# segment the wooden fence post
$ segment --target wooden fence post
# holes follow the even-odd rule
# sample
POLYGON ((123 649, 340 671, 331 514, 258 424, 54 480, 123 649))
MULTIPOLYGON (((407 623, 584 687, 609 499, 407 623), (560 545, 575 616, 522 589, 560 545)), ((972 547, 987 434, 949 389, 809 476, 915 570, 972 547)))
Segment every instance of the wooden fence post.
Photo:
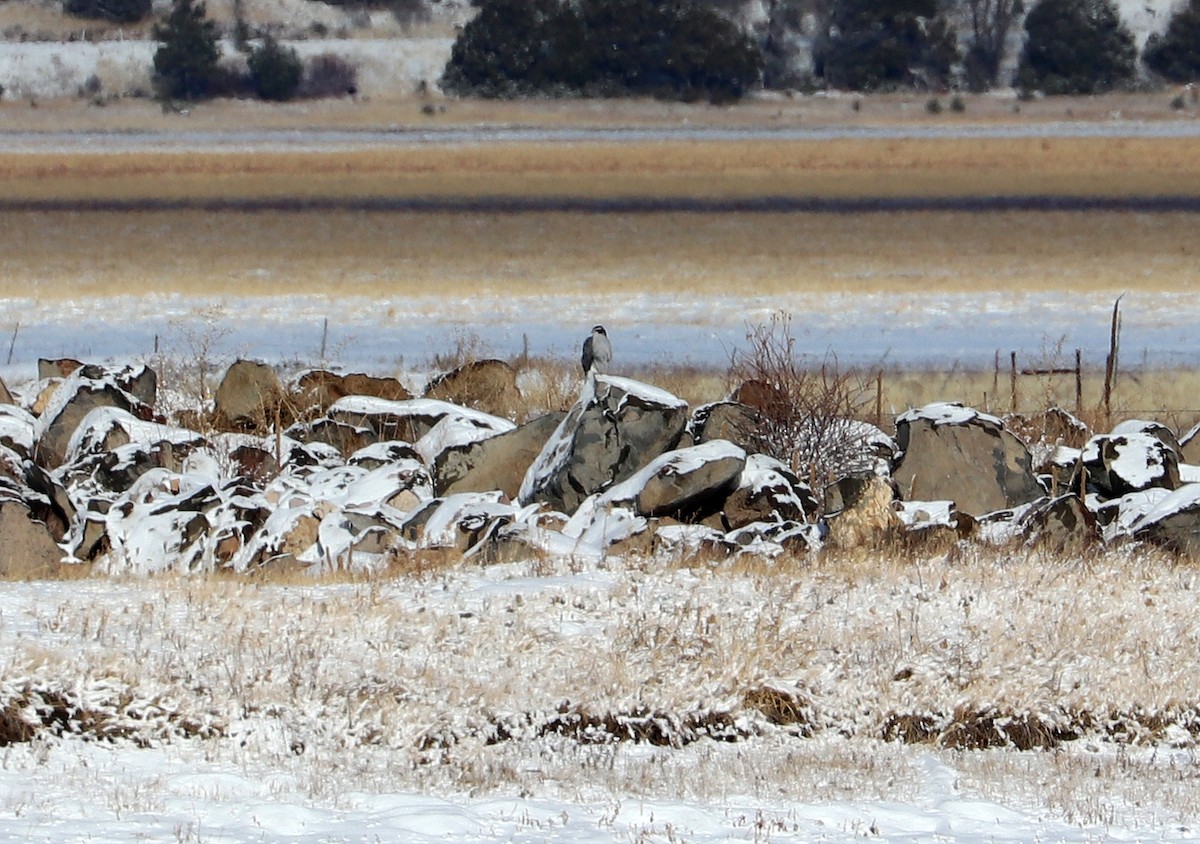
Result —
POLYGON ((875 423, 876 427, 882 429, 882 370, 877 370, 876 397, 875 423))
POLYGON ((1103 391, 1103 402, 1106 420, 1105 421, 1106 426, 1111 427, 1111 398, 1117 374, 1118 360, 1120 322, 1119 305, 1123 294, 1114 301, 1110 331, 1110 342, 1109 351, 1106 359, 1105 376, 1103 391))
POLYGON ((1013 350, 1010 354, 1010 382, 1011 404, 1010 409, 1012 413, 1016 413, 1018 404, 1018 382, 1017 353, 1013 350))
POLYGON ((1079 349, 1075 349, 1075 415, 1080 415, 1084 414, 1084 354, 1079 349))

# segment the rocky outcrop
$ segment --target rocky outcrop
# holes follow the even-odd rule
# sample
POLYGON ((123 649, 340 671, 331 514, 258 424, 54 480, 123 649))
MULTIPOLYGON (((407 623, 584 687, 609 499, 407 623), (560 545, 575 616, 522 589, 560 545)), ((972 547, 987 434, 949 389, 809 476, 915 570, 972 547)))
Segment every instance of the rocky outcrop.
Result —
MULTIPOLYGON (((838 454, 847 471, 817 498, 790 466, 747 448, 746 428, 758 418, 750 406, 726 401, 704 406, 689 418, 685 402, 655 387, 612 375, 592 375, 569 413, 543 416, 519 428, 507 419, 436 398, 400 399, 335 392, 350 388, 351 378, 316 373, 300 379, 319 414, 279 431, 276 417, 243 420, 237 427, 272 426, 269 434, 244 431, 198 433, 191 426, 170 424, 130 391, 151 395, 140 369, 78 365, 64 378, 53 374, 40 419, 16 405, 0 404, 0 577, 54 575, 63 561, 92 563, 99 571, 257 571, 315 569, 373 570, 434 548, 482 563, 527 559, 532 555, 599 559, 608 554, 678 555, 682 559, 812 553, 823 547, 870 548, 921 541, 1023 543, 1075 555, 1097 542, 1142 541, 1187 554, 1200 553, 1200 473, 1178 459, 1195 435, 1176 441, 1169 429, 1148 421, 1127 422, 1075 449, 1059 444, 1037 446, 1044 486, 1033 478, 1030 453, 1000 420, 956 404, 936 404, 898 417, 898 443, 874 426, 850 419, 837 424, 854 446, 838 454)), ((394 388, 377 379, 353 383, 381 393, 394 388)), ((274 390, 271 372, 254 405, 274 390)))
POLYGON ((1035 501, 1045 495, 1032 470, 1030 452, 1021 440, 1005 429, 1001 419, 955 404, 939 403, 906 413, 897 418, 897 441, 901 454, 892 476, 905 500, 953 500, 960 511, 975 516, 1035 501))
POLYGON ((0 378, 0 405, 16 405, 13 396, 2 378, 0 378))
POLYGON ((526 474, 519 493, 522 504, 537 501, 571 514, 588 496, 627 479, 656 457, 674 447, 682 436, 687 420, 687 403, 664 391, 629 379, 597 374, 586 381, 583 394, 560 424, 526 474))

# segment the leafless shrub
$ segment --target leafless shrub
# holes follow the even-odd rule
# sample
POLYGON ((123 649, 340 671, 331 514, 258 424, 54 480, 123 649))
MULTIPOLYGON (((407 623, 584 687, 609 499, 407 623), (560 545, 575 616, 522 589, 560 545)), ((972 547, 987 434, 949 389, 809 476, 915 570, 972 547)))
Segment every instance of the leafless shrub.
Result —
POLYGON ((746 350, 733 350, 729 371, 734 398, 758 410, 758 422, 747 438, 755 449, 786 462, 814 483, 823 484, 855 468, 863 453, 867 431, 857 420, 866 404, 866 386, 856 373, 841 368, 835 355, 827 354, 821 359, 797 354, 790 314, 778 312, 768 322, 748 327, 746 350))
POLYGON ((314 57, 307 65, 297 94, 302 98, 325 98, 352 95, 357 92, 357 68, 346 60, 332 53, 324 53, 314 57))

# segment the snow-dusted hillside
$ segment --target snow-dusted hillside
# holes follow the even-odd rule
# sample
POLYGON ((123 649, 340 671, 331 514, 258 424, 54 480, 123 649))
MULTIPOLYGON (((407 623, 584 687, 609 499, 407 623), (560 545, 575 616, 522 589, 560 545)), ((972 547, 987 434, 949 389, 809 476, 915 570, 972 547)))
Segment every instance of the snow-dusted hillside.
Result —
MULTIPOLYGON (((422 83, 435 86, 450 53, 454 28, 470 17, 469 5, 460 2, 434 3, 434 20, 427 35, 412 37, 387 13, 352 13, 311 0, 248 0, 245 14, 252 26, 280 31, 304 58, 323 52, 335 53, 359 67, 359 90, 367 97, 410 93, 422 83)), ((118 96, 144 95, 149 91, 150 60, 156 45, 142 32, 130 35, 117 28, 90 32, 87 22, 72 21, 46 9, 58 6, 49 0, 10 0, 0 25, 13 18, 11 10, 25 4, 45 15, 54 14, 56 27, 39 29, 37 25, 8 24, 0 49, 0 80, 4 99, 17 100, 101 95, 118 96), (56 31, 69 31, 95 41, 44 41, 56 31)), ((1164 29, 1178 0, 1120 0, 1121 15, 1142 45, 1150 33, 1164 29)), ((215 0, 209 4, 211 16, 227 27, 232 17, 232 0, 215 0)), ((1014 37, 1009 65, 1014 64, 1020 38, 1014 37)), ((227 55, 236 52, 226 44, 227 55)))
MULTIPOLYGON (((152 57, 158 45, 149 40, 124 40, 86 43, 30 42, 0 44, 0 83, 4 89, 5 100, 36 100, 76 96, 149 96, 151 92, 152 57)), ((363 96, 393 96, 413 93, 421 82, 435 86, 448 57, 453 40, 446 38, 329 39, 298 40, 292 44, 303 60, 322 54, 335 54, 358 68, 358 89, 363 96)), ((233 60, 238 55, 231 43, 224 43, 224 52, 233 60)))

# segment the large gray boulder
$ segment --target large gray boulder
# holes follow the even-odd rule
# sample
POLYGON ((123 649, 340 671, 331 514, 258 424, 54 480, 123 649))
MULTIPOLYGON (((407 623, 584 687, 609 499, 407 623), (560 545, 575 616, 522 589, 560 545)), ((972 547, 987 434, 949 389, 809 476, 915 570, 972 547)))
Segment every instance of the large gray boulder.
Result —
POLYGON ((222 430, 267 430, 281 408, 284 391, 280 380, 272 367, 260 362, 242 359, 234 362, 227 370, 214 396, 214 423, 222 430))
POLYGON ((531 421, 511 431, 486 439, 449 448, 442 452, 434 462, 433 473, 438 494, 446 496, 466 492, 501 491, 512 500, 517 498, 524 476, 566 414, 562 413, 551 413, 531 421))
POLYGON ((688 425, 688 432, 696 445, 712 440, 721 439, 735 443, 748 452, 755 452, 754 436, 760 421, 760 415, 758 411, 747 405, 732 401, 721 401, 702 405, 694 410, 688 425))
POLYGON ((34 519, 28 506, 23 502, 4 497, 0 499, 0 579, 21 579, 58 576, 62 566, 63 552, 55 542, 46 525, 34 519))
POLYGON ((687 403, 660 389, 629 379, 606 375, 596 375, 587 379, 582 396, 561 422, 525 475, 519 494, 522 504, 539 501, 570 514, 589 496, 627 479, 659 455, 674 448, 683 434, 687 419, 687 403))
POLYGON ((747 456, 742 448, 726 440, 711 440, 699 445, 662 454, 633 476, 605 493, 605 497, 613 501, 629 500, 637 514, 646 517, 667 516, 684 517, 684 511, 695 507, 705 501, 723 500, 736 486, 746 466, 747 456))
POLYGON ((905 500, 952 500, 960 512, 975 516, 1032 502, 1045 495, 1032 470, 1030 453, 1024 443, 1005 428, 1001 420, 955 403, 936 403, 903 414, 897 418, 897 441, 902 454, 893 472, 893 478, 905 500))

